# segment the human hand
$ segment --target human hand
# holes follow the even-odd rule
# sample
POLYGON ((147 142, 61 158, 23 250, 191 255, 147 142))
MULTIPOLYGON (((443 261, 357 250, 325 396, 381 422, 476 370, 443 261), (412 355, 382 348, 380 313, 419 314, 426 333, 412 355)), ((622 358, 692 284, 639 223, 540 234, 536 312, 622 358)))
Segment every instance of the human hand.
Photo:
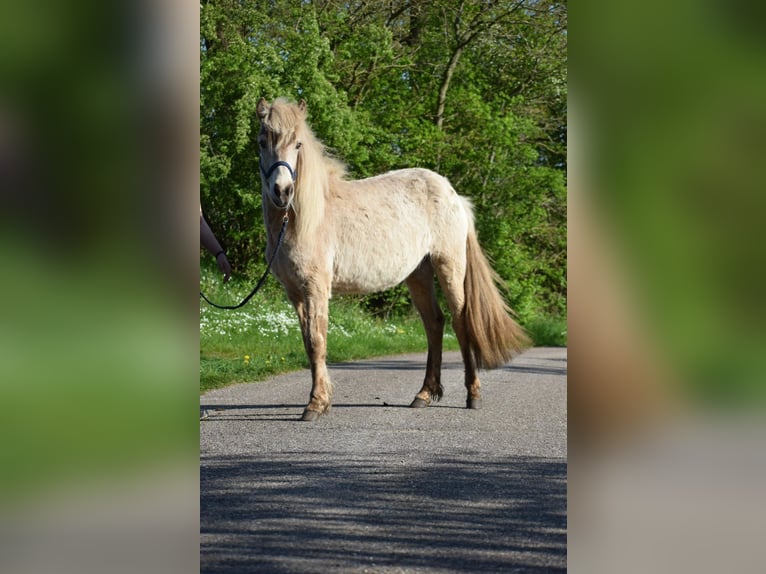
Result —
POLYGON ((216 255, 216 261, 219 269, 224 275, 224 284, 230 280, 232 269, 225 252, 221 251, 216 255))

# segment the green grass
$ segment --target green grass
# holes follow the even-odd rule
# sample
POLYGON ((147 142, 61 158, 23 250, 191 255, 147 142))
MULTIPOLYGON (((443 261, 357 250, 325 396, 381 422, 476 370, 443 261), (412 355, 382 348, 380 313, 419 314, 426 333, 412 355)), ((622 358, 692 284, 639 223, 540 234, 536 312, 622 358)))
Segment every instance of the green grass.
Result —
MULTIPOLYGON (((241 382, 259 381, 276 374, 309 367, 302 342, 296 314, 274 279, 270 277, 263 292, 255 296, 245 307, 233 311, 217 309, 200 300, 200 392, 241 382)), ((402 316, 378 318, 363 310, 356 299, 339 298, 331 300, 328 334, 328 363, 410 352, 426 352, 427 346, 423 325, 414 310, 402 316)), ((224 287, 218 274, 203 268, 201 286, 206 295, 214 301, 223 304, 239 303, 249 291, 252 285, 246 280, 233 280, 224 287)), ((525 326, 537 346, 566 346, 566 321, 557 319, 536 319, 525 326)), ((444 350, 459 349, 453 330, 448 326, 445 333, 444 350)))

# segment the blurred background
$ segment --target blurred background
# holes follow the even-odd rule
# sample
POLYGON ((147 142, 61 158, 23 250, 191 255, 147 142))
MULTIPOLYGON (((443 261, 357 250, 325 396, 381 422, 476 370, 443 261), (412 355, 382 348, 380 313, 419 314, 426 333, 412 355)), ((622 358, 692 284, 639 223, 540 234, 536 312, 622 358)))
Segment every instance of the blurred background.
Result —
POLYGON ((196 284, 198 280, 198 5, 172 0, 139 2, 34 0, 0 5, 0 331, 0 572, 188 572, 197 570, 198 558, 198 332, 196 284))
POLYGON ((587 1, 573 6, 570 55, 569 322, 571 365, 569 413, 569 568, 574 572, 761 572, 766 564, 760 539, 766 525, 762 487, 766 482, 763 411, 766 389, 763 219, 766 209, 762 166, 766 150, 766 42, 755 26, 764 9, 754 2, 647 2, 631 5, 587 1))

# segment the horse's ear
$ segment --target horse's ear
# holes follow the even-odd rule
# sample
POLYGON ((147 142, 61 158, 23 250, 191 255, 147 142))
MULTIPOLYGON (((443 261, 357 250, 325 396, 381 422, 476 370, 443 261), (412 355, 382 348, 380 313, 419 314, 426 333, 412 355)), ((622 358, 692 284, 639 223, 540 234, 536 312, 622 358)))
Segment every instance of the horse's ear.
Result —
POLYGON ((301 113, 305 115, 306 111, 306 107, 307 107, 306 103, 304 99, 301 99, 298 105, 298 107, 301 113))
POLYGON ((262 121, 267 117, 269 111, 269 107, 268 103, 265 98, 262 97, 259 101, 257 105, 257 114, 262 121))

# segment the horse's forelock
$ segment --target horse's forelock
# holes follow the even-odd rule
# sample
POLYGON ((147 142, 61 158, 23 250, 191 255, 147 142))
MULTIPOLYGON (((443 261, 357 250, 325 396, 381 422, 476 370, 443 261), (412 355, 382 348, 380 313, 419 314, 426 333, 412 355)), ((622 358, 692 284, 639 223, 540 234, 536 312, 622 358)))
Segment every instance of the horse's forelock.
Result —
POLYGON ((302 130, 303 122, 304 118, 303 113, 297 105, 290 103, 286 98, 278 98, 272 105, 267 116, 261 121, 264 129, 281 137, 288 137, 293 134, 302 130))

